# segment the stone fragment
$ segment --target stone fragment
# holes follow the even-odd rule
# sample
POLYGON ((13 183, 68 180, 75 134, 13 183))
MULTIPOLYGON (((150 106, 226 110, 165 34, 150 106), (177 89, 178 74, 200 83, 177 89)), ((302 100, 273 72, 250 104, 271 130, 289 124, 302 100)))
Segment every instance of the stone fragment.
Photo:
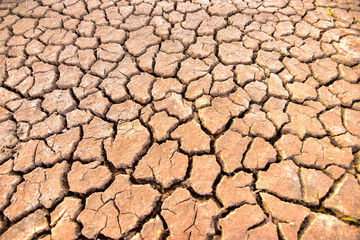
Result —
POLYGON ((19 69, 12 69, 8 71, 8 76, 4 83, 7 86, 13 88, 20 84, 23 81, 31 74, 31 70, 28 67, 24 66, 19 69))
POLYGON ((334 165, 330 165, 330 166, 323 170, 328 176, 334 180, 336 180, 340 178, 345 172, 346 171, 345 169, 334 165))
POLYGON ((198 4, 193 3, 189 2, 179 2, 179 3, 176 8, 177 11, 181 13, 188 13, 195 12, 201 9, 201 6, 198 4))
POLYGON ((331 108, 337 106, 339 106, 341 103, 340 99, 335 96, 337 95, 332 94, 329 90, 329 88, 325 86, 321 86, 321 87, 317 89, 319 100, 326 108, 331 108))
POLYGON ((234 75, 233 71, 232 73, 233 66, 226 66, 220 63, 214 67, 214 68, 211 73, 212 76, 215 81, 224 81, 230 78, 232 79, 234 75))
POLYGON ((300 200, 302 199, 301 186, 300 179, 298 175, 299 168, 290 160, 285 161, 281 161, 280 163, 272 163, 267 171, 260 171, 258 174, 258 179, 256 183, 256 188, 266 190, 277 195, 277 196, 300 200), (276 179, 281 179, 281 182, 280 182, 276 179), (276 176, 276 178, 273 177, 276 176))
POLYGON ((25 34, 33 28, 34 28, 36 24, 36 20, 35 19, 27 18, 22 18, 13 25, 12 26, 12 32, 16 35, 23 35, 25 34))
POLYGON ((52 135, 46 139, 46 145, 44 141, 41 141, 37 147, 36 152, 35 162, 38 166, 43 164, 47 166, 52 165, 59 161, 61 159, 69 159, 73 152, 74 152, 77 145, 81 138, 80 133, 80 128, 71 128, 68 130, 63 130, 61 133, 52 135))
POLYGON ((234 64, 248 64, 252 63, 253 51, 250 49, 245 48, 241 42, 233 42, 229 43, 223 42, 219 47, 219 52, 218 54, 220 59, 225 65, 234 64))
POLYGON ((46 46, 42 53, 40 54, 38 54, 39 59, 40 59, 45 62, 53 64, 57 64, 58 62, 59 55, 62 49, 62 47, 60 46, 53 46, 49 45, 51 46, 46 46))
POLYGON ((348 132, 347 133, 337 136, 332 137, 335 143, 339 145, 339 147, 346 148, 351 148, 356 149, 360 147, 360 138, 353 135, 348 132))
POLYGON ((20 221, 12 226, 6 231, 2 234, 0 236, 0 240, 6 240, 10 239, 19 240, 29 240, 33 239, 33 237, 42 233, 46 231, 50 230, 49 224, 47 220, 47 217, 48 213, 44 210, 40 209, 24 218, 20 221))
POLYGON ((247 237, 247 233, 250 228, 258 224, 264 220, 266 216, 258 205, 252 205, 246 204, 238 208, 237 208, 225 217, 219 220, 219 224, 222 230, 222 237, 225 239, 244 239, 247 237))
POLYGON ((238 13, 237 13, 232 16, 229 17, 229 21, 230 25, 239 28, 242 32, 248 24, 252 21, 252 16, 250 15, 238 13))
POLYGON ((35 156, 36 152, 39 142, 38 140, 30 140, 30 141, 23 143, 18 144, 19 149, 16 155, 15 156, 13 169, 16 171, 24 172, 28 172, 30 170, 34 169, 36 165, 35 162, 35 156))
POLYGON ((217 43, 228 42, 240 41, 241 39, 242 34, 240 30, 238 28, 231 26, 226 26, 228 27, 219 30, 216 35, 216 40, 219 42, 217 43))
POLYGON ((64 14, 70 15, 71 16, 80 20, 81 18, 87 14, 86 6, 84 2, 81 2, 79 1, 74 4, 68 6, 63 10, 64 14))
POLYGON ((266 115, 267 118, 272 121, 276 128, 279 129, 286 123, 290 121, 289 120, 288 116, 284 111, 287 101, 284 99, 280 99, 272 97, 270 97, 265 103, 263 107, 263 109, 267 112, 266 115))
POLYGON ((195 107, 198 109, 210 106, 211 102, 211 96, 207 95, 203 95, 203 96, 195 100, 195 107))
POLYGON ((55 165, 51 168, 43 168, 39 167, 29 173, 24 175, 24 181, 18 185, 16 191, 11 198, 11 203, 4 211, 4 215, 11 221, 17 220, 24 216, 28 213, 41 206, 48 208, 52 207, 57 203, 61 201, 67 193, 67 190, 63 182, 66 174, 69 168, 69 164, 65 161, 62 162, 55 165))
POLYGON ((181 25, 184 29, 196 30, 200 25, 203 21, 210 19, 210 18, 209 14, 203 9, 199 10, 199 11, 191 13, 187 13, 185 16, 185 21, 182 22, 181 25))
POLYGON ((155 143, 148 151, 148 152, 139 162, 134 171, 133 176, 137 179, 145 180, 150 181, 154 181, 160 184, 164 188, 169 188, 175 183, 183 180, 185 176, 187 170, 188 164, 188 157, 185 155, 177 151, 178 147, 178 143, 175 141, 166 141, 165 143, 159 144, 155 143))
POLYGON ((88 21, 92 21, 97 23, 95 24, 102 25, 108 25, 108 21, 107 20, 105 17, 105 12, 99 9, 93 9, 91 12, 83 17, 83 20, 88 21))
POLYGON ((156 26, 155 27, 155 33, 156 35, 161 37, 162 40, 167 39, 168 39, 170 34, 171 24, 161 16, 154 16, 151 20, 150 25, 156 26))
POLYGON ((80 227, 78 223, 67 218, 63 218, 65 219, 61 219, 57 225, 51 229, 51 239, 54 240, 68 239, 69 240, 76 240, 81 235, 80 231, 80 227), (66 230, 66 231, 63 230, 67 229, 66 230))
POLYGON ((76 32, 79 33, 80 36, 85 37, 92 37, 92 36, 95 31, 95 24, 93 22, 87 21, 81 21, 79 25, 77 27, 76 32))
POLYGON ((235 6, 234 4, 227 2, 218 2, 220 3, 215 3, 215 4, 210 6, 208 10, 211 15, 226 16, 232 15, 233 14, 237 12, 238 10, 235 6))
POLYGON ((243 161, 243 165, 245 168, 254 169, 261 169, 265 168, 268 164, 275 161, 276 159, 277 153, 273 146, 272 145, 264 140, 264 139, 256 137, 252 142, 249 148, 243 161))
POLYGON ((314 27, 310 24, 305 21, 301 21, 295 25, 295 34, 300 37, 302 38, 309 37, 316 39, 318 39, 320 35, 320 30, 314 27))
POLYGON ((127 31, 131 32, 139 29, 147 25, 149 18, 149 16, 143 15, 130 15, 125 21, 122 25, 121 23, 121 28, 127 31))
POLYGON ((65 30, 66 29, 59 28, 57 29, 47 29, 40 37, 40 39, 44 44, 49 45, 67 45, 74 44, 77 38, 77 36, 74 32, 65 30))
POLYGON ((276 31, 274 32, 274 36, 276 39, 280 39, 281 37, 293 34, 294 30, 294 27, 291 21, 281 21, 277 23, 275 27, 276 31))
POLYGON ((180 125, 171 133, 171 137, 175 139, 179 139, 181 149, 185 151, 185 152, 189 154, 202 153, 206 153, 210 152, 210 138, 201 128, 200 124, 194 119, 191 121, 180 125))
POLYGON ((276 226, 274 223, 270 222, 266 223, 266 224, 253 229, 249 230, 247 234, 246 239, 250 240, 254 240, 263 238, 271 240, 275 240, 278 239, 278 235, 276 226))
POLYGON ((170 197, 165 200, 161 208, 161 213, 170 231, 169 239, 173 240, 176 239, 203 239, 207 236, 215 234, 214 217, 217 213, 219 209, 216 204, 212 199, 200 202, 192 197, 189 191, 183 188, 177 188, 170 197))
POLYGON ((141 124, 139 120, 135 120, 131 122, 125 122, 117 125, 117 135, 113 138, 104 140, 104 145, 106 152, 107 157, 110 162, 117 168, 123 168, 132 167, 135 162, 142 154, 146 152, 147 148, 150 143, 150 135, 147 129, 143 126, 141 124))
POLYGON ((217 162, 215 155, 203 155, 201 156, 193 156, 192 167, 190 174, 189 183, 192 188, 197 194, 204 195, 210 195, 213 191, 212 187, 216 178, 217 178, 221 171, 221 168, 217 162))

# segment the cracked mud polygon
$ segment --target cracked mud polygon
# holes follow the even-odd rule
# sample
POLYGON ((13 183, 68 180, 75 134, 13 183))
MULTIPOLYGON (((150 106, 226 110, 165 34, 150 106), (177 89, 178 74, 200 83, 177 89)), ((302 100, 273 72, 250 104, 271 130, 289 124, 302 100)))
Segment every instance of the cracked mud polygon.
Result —
POLYGON ((152 0, 30 0, 26 1, 1 1, 0 8, 0 240, 27 239, 51 240, 96 239, 152 240, 157 239, 279 239, 283 240, 304 239, 360 239, 360 2, 356 0, 211 0, 176 1, 152 0))

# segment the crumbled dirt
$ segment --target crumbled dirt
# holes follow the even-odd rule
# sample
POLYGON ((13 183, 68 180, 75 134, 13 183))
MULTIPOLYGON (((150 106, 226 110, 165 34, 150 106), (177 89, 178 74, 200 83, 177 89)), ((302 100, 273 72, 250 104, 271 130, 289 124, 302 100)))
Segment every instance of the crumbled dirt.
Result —
POLYGON ((121 239, 125 240, 272 239, 322 239, 357 240, 360 236, 360 2, 344 0, 119 0, 0 0, 0 240, 30 240, 121 239))

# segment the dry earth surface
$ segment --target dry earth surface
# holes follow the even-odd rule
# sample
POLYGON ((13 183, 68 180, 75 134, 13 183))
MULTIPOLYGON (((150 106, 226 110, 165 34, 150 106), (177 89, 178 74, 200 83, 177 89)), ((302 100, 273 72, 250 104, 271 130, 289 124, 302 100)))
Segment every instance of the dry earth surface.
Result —
POLYGON ((303 240, 322 239, 355 240, 360 238, 360 0, 195 0, 191 1, 135 0, 29 0, 18 4, 5 0, 0 5, 0 240, 25 240, 122 239, 126 240, 183 239, 262 239, 303 240))

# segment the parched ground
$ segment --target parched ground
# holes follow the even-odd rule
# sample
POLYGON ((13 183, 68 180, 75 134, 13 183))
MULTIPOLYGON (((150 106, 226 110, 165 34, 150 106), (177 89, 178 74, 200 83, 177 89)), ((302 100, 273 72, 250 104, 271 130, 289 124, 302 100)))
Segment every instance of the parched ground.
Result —
POLYGON ((211 0, 176 1, 148 0, 30 0, 20 3, 4 0, 0 7, 0 240, 36 240, 110 239, 141 240, 169 239, 290 240, 298 239, 360 240, 360 1, 356 0, 211 0))

